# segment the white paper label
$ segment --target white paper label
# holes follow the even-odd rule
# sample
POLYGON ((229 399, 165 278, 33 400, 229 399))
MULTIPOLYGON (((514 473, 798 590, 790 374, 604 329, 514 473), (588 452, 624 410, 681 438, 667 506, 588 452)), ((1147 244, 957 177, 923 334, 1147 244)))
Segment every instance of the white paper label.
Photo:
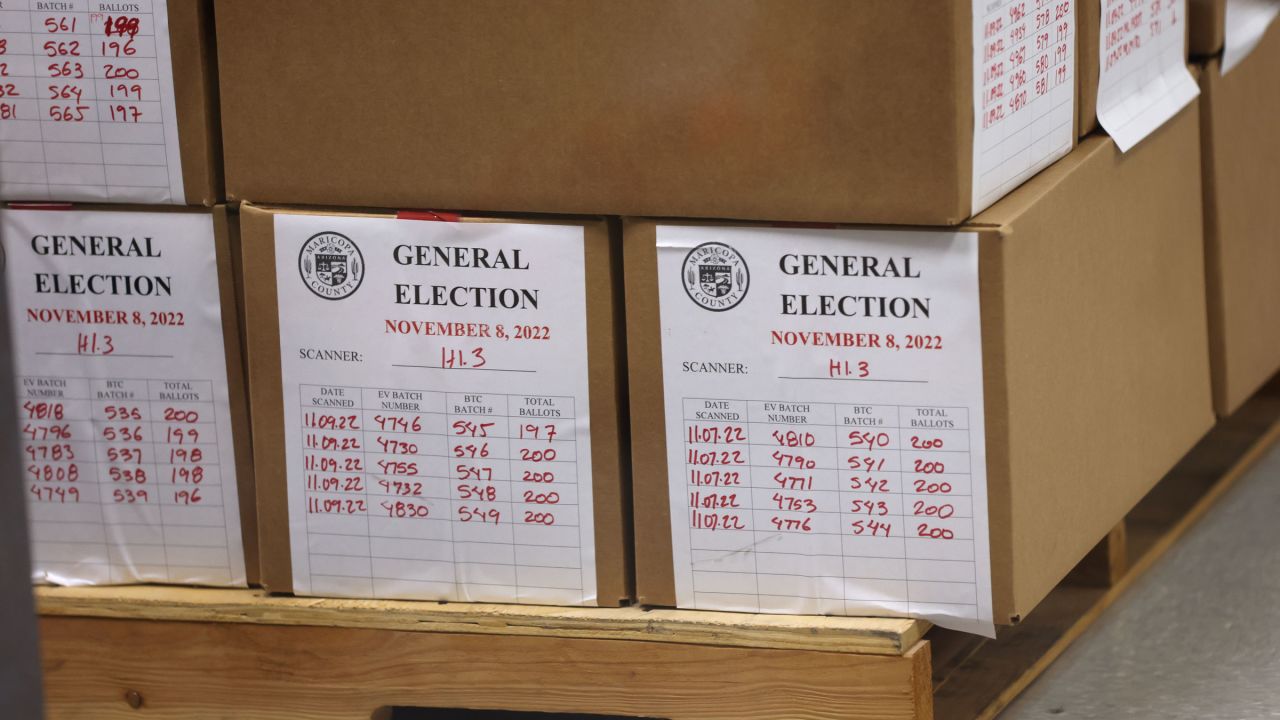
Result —
POLYGON ((1251 52, 1261 40, 1269 26, 1280 12, 1280 0, 1227 0, 1225 9, 1224 48, 1222 63, 1222 74, 1226 73, 1232 69, 1251 52))
POLYGON ((185 204, 179 147, 166 0, 134 0, 126 4, 101 0, 62 0, 53 3, 34 0, 3 0, 0 17, 0 199, 185 204))
POLYGON ((1060 157, 1066 155, 1073 146, 1075 106, 1075 0, 974 0, 973 19, 974 77, 973 214, 980 212, 1060 157))
POLYGON ((276 263, 280 317, 289 516, 294 590, 298 594, 360 597, 594 605, 596 600, 583 227, 491 222, 452 223, 373 218, 280 214, 275 217, 276 263))
POLYGON ((1100 75, 1097 103, 1097 115, 1100 123, 1124 153, 1175 115, 1199 95, 1199 86, 1185 64, 1186 0, 1103 0, 1099 44, 1100 75))
POLYGON ((977 234, 960 232, 786 229, 660 226, 657 247, 672 539, 677 599, 680 607, 753 612, 925 617, 941 625, 989 635, 993 633, 988 536, 977 234))
POLYGON ((153 582, 244 586, 245 574, 213 225, 210 213, 159 213, 4 209, 0 214, 15 362, 23 484, 27 491, 35 581, 69 585, 153 582))

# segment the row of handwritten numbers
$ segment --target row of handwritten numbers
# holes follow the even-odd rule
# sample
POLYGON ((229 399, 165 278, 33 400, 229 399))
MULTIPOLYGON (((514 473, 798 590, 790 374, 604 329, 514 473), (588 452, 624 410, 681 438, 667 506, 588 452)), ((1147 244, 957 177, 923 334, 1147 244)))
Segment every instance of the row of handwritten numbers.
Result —
MULTIPOLYGON (((858 473, 844 478, 842 490, 868 497, 837 500, 843 512, 856 516, 842 531, 854 536, 879 537, 914 537, 933 540, 954 540, 958 535, 947 521, 957 516, 957 503, 946 497, 960 490, 945 478, 947 460, 916 457, 905 471, 886 469, 888 458, 879 452, 902 444, 918 452, 942 451, 948 442, 942 434, 854 429, 844 433, 842 446, 854 452, 842 459, 846 470, 858 473), (914 529, 905 529, 895 523, 892 516, 917 521, 914 529), (917 496, 906 509, 900 506, 908 492, 917 496), (907 479, 908 489, 900 484, 907 479)), ((749 432, 742 426, 693 424, 686 427, 687 443, 721 445, 731 449, 687 449, 688 483, 698 489, 690 491, 691 525, 695 530, 752 530, 753 523, 740 510, 745 509, 743 492, 753 492, 743 481, 743 472, 751 472, 749 432)), ((767 507, 766 530, 810 534, 820 529, 814 517, 822 511, 819 498, 840 496, 829 491, 815 491, 816 477, 831 472, 820 470, 811 452, 828 441, 809 430, 772 429, 762 444, 776 447, 768 455, 775 491, 764 493, 765 502, 752 502, 753 508, 767 507)))
POLYGON ((85 103, 85 87, 77 81, 92 77, 108 80, 104 90, 108 99, 122 101, 105 104, 105 117, 96 118, 103 121, 133 123, 142 122, 144 108, 132 103, 143 100, 144 89, 139 68, 107 62, 95 73, 86 70, 85 57, 108 58, 126 61, 138 55, 136 40, 142 18, 128 16, 94 15, 82 19, 76 16, 46 17, 43 22, 44 40, 38 34, 7 37, 0 37, 0 120, 38 119, 24 116, 26 111, 16 101, 22 99, 42 99, 50 102, 42 120, 78 123, 91 121, 92 106, 85 103), (45 68, 39 76, 55 80, 42 91, 17 79, 20 75, 37 76, 36 66, 43 56, 45 68), (96 41, 69 38, 91 32, 99 29, 106 38, 96 41), (29 73, 23 73, 25 56, 32 58, 29 73), (30 40, 31 47, 26 47, 20 40, 30 40))
POLYGON ((206 500, 200 489, 208 472, 204 464, 218 459, 208 456, 207 446, 201 447, 203 428, 200 410, 164 406, 161 413, 162 421, 149 422, 142 406, 128 403, 107 404, 89 421, 91 436, 76 432, 76 425, 83 426, 84 421, 71 419, 65 405, 59 402, 25 401, 20 409, 24 423, 21 431, 30 493, 37 502, 61 504, 78 503, 85 499, 78 483, 86 479, 82 469, 87 465, 102 467, 110 484, 111 494, 105 501, 117 504, 147 504, 159 502, 161 493, 170 493, 166 500, 181 506, 199 505, 206 500), (148 435, 153 430, 160 430, 155 442, 148 435), (86 445, 92 449, 93 458, 84 455, 86 445), (168 473, 156 470, 163 465, 168 473))
MULTIPOLYGON (((396 519, 434 519, 438 511, 425 499, 426 487, 420 478, 427 468, 417 459, 422 449, 415 441, 375 433, 372 446, 365 447, 360 438, 327 434, 310 430, 361 431, 361 417, 311 411, 303 414, 306 490, 315 493, 366 493, 365 465, 362 457, 324 457, 321 452, 370 452, 393 457, 376 461, 376 477, 372 492, 392 498, 378 501, 375 511, 396 519)), ((491 441, 509 439, 495 434, 496 423, 460 419, 449 424, 447 449, 453 481, 452 498, 467 503, 457 507, 454 518, 459 522, 497 525, 511 521, 504 511, 511 501, 502 499, 499 483, 502 475, 491 461, 499 460, 491 441)), ((557 423, 520 422, 516 425, 514 437, 527 445, 517 449, 521 483, 530 483, 534 489, 521 489, 517 503, 536 508, 517 513, 517 523, 550 526, 557 524, 555 507, 562 502, 562 493, 553 488, 558 478, 550 463, 560 460, 560 449, 550 446, 562 435, 557 423)), ((314 514, 363 515, 371 511, 365 498, 307 498, 307 512, 314 514)), ((420 416, 375 415, 372 422, 377 431, 392 433, 423 433, 429 423, 420 416)))
POLYGON ((1031 103, 1027 87, 1030 78, 1036 96, 1042 96, 1067 81, 1069 69, 1065 64, 1070 51, 1068 45, 1071 34, 1070 17, 1072 8, 1070 0, 1030 0, 1009 5, 1006 14, 987 20, 984 26, 983 65, 983 127, 989 127, 1017 113, 1031 103), (1027 66, 1029 50, 1035 54, 1030 75, 1027 66), (1028 37, 1029 23, 1032 31, 1028 37))

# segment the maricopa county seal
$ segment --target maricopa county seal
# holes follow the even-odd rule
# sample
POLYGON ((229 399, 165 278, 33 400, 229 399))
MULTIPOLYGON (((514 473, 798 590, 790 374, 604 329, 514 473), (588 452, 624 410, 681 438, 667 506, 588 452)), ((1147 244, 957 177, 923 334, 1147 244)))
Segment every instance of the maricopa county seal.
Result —
POLYGON ((717 312, 726 311, 738 305, 745 297, 749 288, 750 274, 744 259, 734 248, 720 242, 706 242, 690 250, 683 263, 683 284, 688 295, 696 304, 706 309, 717 312))
POLYGON ((333 232, 323 232, 312 236, 303 243, 299 256, 299 273, 307 286, 315 295, 328 300, 338 300, 349 296, 359 288, 362 282, 365 269, 362 255, 358 247, 346 236, 333 232))

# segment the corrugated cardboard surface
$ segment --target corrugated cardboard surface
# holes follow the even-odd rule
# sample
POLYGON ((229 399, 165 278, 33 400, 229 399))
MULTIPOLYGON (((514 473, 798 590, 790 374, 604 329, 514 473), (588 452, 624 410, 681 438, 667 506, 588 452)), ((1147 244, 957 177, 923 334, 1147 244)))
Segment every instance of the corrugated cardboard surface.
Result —
POLYGON ((221 154, 219 129, 215 48, 213 37, 212 0, 167 0, 175 98, 185 200, 188 205, 213 206, 222 195, 221 154))
POLYGON ((1280 28, 1273 25, 1251 55, 1225 76, 1221 76, 1218 60, 1210 60, 1201 75, 1206 253, 1215 410, 1223 416, 1234 411, 1280 368, 1280 28))
POLYGON ((216 0, 227 184, 230 197, 265 202, 564 213, 954 224, 970 214, 973 121, 971 4, 931 0, 645 0, 641 2, 543 0, 539 2, 363 0, 357 8, 346 0, 216 0))
POLYGON ((623 255, 629 394, 631 425, 633 511, 635 528, 635 557, 637 601, 644 605, 672 606, 676 605, 669 498, 660 312, 658 297, 656 222, 649 220, 626 218, 623 222, 623 255))
MULTIPOLYGON (((981 233, 980 270, 994 603, 997 623, 1013 622, 1030 611, 1212 425, 1199 201, 1198 108, 1192 105, 1125 156, 1106 137, 1095 136, 968 225, 981 233)), ((674 605, 663 408, 654 220, 630 220, 624 224, 635 500, 638 599, 653 605, 674 605)))
POLYGON ((1190 52, 1193 57, 1204 57, 1214 55, 1221 51, 1224 45, 1225 13, 1226 0, 1187 0, 1190 19, 1190 52))
MULTIPOLYGON (((509 218, 463 217, 462 222, 541 222, 583 226, 585 230, 586 289, 588 365, 592 442, 592 462, 598 603, 603 606, 627 604, 633 595, 630 543, 629 476, 623 453, 626 442, 621 381, 624 375, 617 241, 603 220, 524 220, 509 218)), ((263 584, 272 592, 293 592, 287 501, 283 396, 280 359, 279 316, 275 270, 274 215, 282 213, 389 216, 385 213, 276 208, 245 204, 241 206, 245 299, 248 329, 250 386, 254 421, 254 459, 257 470, 263 584)))

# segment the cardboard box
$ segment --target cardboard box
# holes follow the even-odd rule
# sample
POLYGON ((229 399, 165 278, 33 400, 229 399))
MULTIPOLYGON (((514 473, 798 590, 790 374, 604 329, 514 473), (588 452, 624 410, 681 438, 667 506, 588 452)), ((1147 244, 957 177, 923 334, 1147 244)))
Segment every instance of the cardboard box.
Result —
POLYGON ((1188 0, 1190 53, 1194 57, 1205 57, 1215 55, 1223 49, 1225 33, 1225 10, 1227 0, 1188 0))
POLYGON ((228 388, 233 418, 233 438, 236 448, 236 470, 240 507, 241 529, 245 552, 246 575, 249 586, 258 586, 261 580, 256 481, 252 447, 244 321, 239 289, 240 272, 235 263, 239 242, 233 210, 223 203, 212 208, 217 243, 219 287, 222 303, 223 337, 227 356, 228 388))
MULTIPOLYGON (((1014 623, 1027 614, 1213 424, 1209 377, 1199 179, 1199 108, 1189 107, 1124 156, 1107 136, 1093 136, 1067 157, 961 228, 980 233, 978 256, 994 617, 997 623, 1014 623)), ((623 221, 634 478, 638 601, 652 606, 675 604, 662 364, 655 236, 661 221, 633 219, 623 221)), ((705 397, 717 397, 713 378, 705 397)), ((699 342, 716 348, 715 336, 699 342)))
POLYGON ((1013 172, 1023 163, 1060 156, 1070 149, 1074 79, 1073 2, 1061 2, 1012 21, 1001 6, 991 18, 991 67, 982 66, 984 26, 975 27, 972 3, 754 0, 611 2, 564 0, 528 4, 366 1, 358 14, 337 0, 310 1, 304 14, 286 0, 217 0, 217 18, 227 184, 230 198, 267 202, 539 212, 955 225, 973 214, 975 95, 1007 127, 1022 107, 1039 108, 1035 60, 1046 57, 1044 100, 1064 122, 1051 122, 1036 108, 1036 132, 1049 132, 1049 141, 1029 140, 1027 130, 1008 129, 1007 161, 984 176, 1003 193, 1026 178, 1013 172), (1022 91, 1010 84, 1015 68, 1005 58, 1020 46, 1009 34, 1019 27, 1027 38, 1040 12, 1046 33, 1061 34, 1044 53, 1025 53, 1029 72, 1022 91), (984 70, 992 76, 988 91, 981 90, 984 70), (432 42, 422 42, 422 28, 432 28, 432 42))
MULTIPOLYGON (((32 219, 22 220, 38 237, 7 240, 10 272, 19 272, 20 253, 34 252, 41 257, 33 294, 26 275, 9 284, 14 313, 22 313, 22 323, 15 323, 15 359, 31 352, 43 356, 38 364, 27 363, 26 376, 50 377, 70 386, 47 395, 65 399, 72 462, 92 467, 91 491, 81 484, 87 503, 96 492, 103 508, 86 521, 66 516, 51 516, 68 549, 81 542, 85 553, 55 561, 91 563, 102 545, 88 542, 96 524, 115 528, 106 535, 107 564, 121 566, 102 581, 188 582, 194 584, 226 584, 237 569, 226 557, 225 518, 238 512, 246 583, 259 583, 256 509, 253 466, 249 443, 248 404, 233 276, 227 206, 208 209, 100 204, 11 204, 4 212, 29 212, 32 219), (212 301, 217 303, 227 383, 220 388, 216 363, 201 367, 212 374, 200 376, 187 346, 204 335, 212 301), (233 465, 239 508, 227 508, 219 489, 229 476, 226 467, 233 465), (203 216, 209 225, 160 226, 155 217, 203 216), (107 508, 145 511, 158 506, 162 514, 112 518, 107 508), (212 238, 212 247, 190 245, 186 232, 212 238), (182 379, 197 387, 165 388, 161 382, 182 379), (183 514, 208 508, 217 520, 183 514), (192 557, 180 562, 173 548, 192 551, 192 557), (184 284, 204 282, 198 294, 184 284), (217 410, 224 398, 228 406, 225 416, 217 410), (163 562, 154 559, 160 546, 164 546, 163 562), (181 363, 184 369, 170 373, 172 363, 181 363), (124 215, 138 216, 142 228, 124 215), (211 251, 212 263, 206 267, 203 260, 211 251)), ((40 514, 30 514, 37 547, 42 532, 40 514)), ((27 400, 41 400, 40 388, 22 384, 27 400)), ((34 433, 26 439, 37 446, 58 435, 34 433)), ((31 456, 58 465, 56 456, 43 453, 31 456)))
POLYGON ((261 586, 258 509, 253 446, 252 416, 249 410, 249 368, 244 281, 243 248, 240 234, 239 205, 218 204, 214 209, 215 230, 220 238, 225 238, 226 258, 219 257, 220 264, 225 263, 229 268, 230 288, 223 279, 224 298, 229 291, 230 303, 224 302, 224 313, 227 307, 234 309, 234 325, 224 329, 224 336, 234 335, 235 353, 238 366, 234 381, 237 395, 241 398, 235 428, 237 448, 244 448, 237 457, 237 472, 239 477, 248 478, 248 484, 241 483, 241 514, 244 532, 248 581, 251 586, 261 586))
POLYGON ((178 110, 178 126, 184 190, 187 204, 212 206, 223 197, 222 155, 220 125, 218 115, 218 88, 212 0, 167 0, 168 4, 175 99, 178 110))
MULTIPOLYGON (((523 579, 532 566, 548 565, 556 548, 537 545, 526 524, 546 521, 546 515, 530 521, 528 508, 553 514, 551 530, 571 530, 576 524, 584 536, 593 525, 595 596, 588 604, 621 605, 633 597, 625 447, 621 304, 617 240, 603 219, 540 220, 460 216, 436 213, 382 213, 288 208, 245 204, 241 211, 255 461, 258 477, 263 584, 273 592, 544 603, 557 601, 555 594, 539 594, 523 579), (399 559, 420 564, 407 569, 369 571, 375 578, 395 572, 394 586, 368 584, 367 591, 315 581, 322 573, 316 553, 325 540, 319 525, 330 517, 306 504, 319 492, 290 493, 287 483, 293 438, 289 423, 299 398, 287 389, 294 386, 306 406, 315 391, 294 383, 343 383, 339 362, 312 368, 300 358, 293 374, 284 369, 296 360, 282 350, 281 307, 288 306, 291 319, 320 312, 321 345, 357 349, 360 362, 392 363, 371 374, 385 392, 415 394, 412 412, 385 410, 414 425, 414 450, 402 459, 420 463, 411 472, 382 467, 362 478, 370 484, 369 496, 346 486, 350 499, 369 499, 368 521, 356 530, 372 569, 399 559), (560 396, 555 407, 568 407, 574 414, 560 414, 570 424, 559 427, 560 438, 574 437, 572 471, 565 464, 549 465, 556 475, 519 473, 534 466, 517 461, 515 447, 529 443, 528 426, 507 425, 496 415, 497 428, 492 457, 486 432, 475 436, 474 426, 451 416, 460 413, 454 395, 478 392, 476 404, 503 401, 486 399, 503 392, 550 393, 567 386, 566 372, 588 398, 589 423, 582 416, 582 403, 565 404, 560 396), (517 270, 542 280, 524 280, 524 290, 536 295, 518 295, 521 305, 471 314, 479 300, 463 300, 443 312, 423 306, 452 304, 460 285, 411 286, 405 278, 417 277, 443 283, 460 283, 481 270, 498 285, 510 282, 517 270), (422 510, 421 522, 432 522, 430 531, 380 505, 378 483, 384 481, 406 491, 386 490, 422 510), (339 234, 351 250, 340 271, 332 270, 334 248, 312 258, 306 250, 315 239, 339 234), (500 511, 492 531, 511 529, 512 537, 497 545, 491 536, 463 541, 480 512, 500 511), (290 513, 306 516, 308 549, 291 548, 290 513), (453 562, 451 579, 427 589, 425 583, 436 562, 453 562), (516 573, 516 582, 474 579, 487 562, 494 573, 516 573), (483 348, 468 348, 456 366, 450 358, 456 336, 483 348), (573 500, 574 506, 537 504, 526 495, 557 494, 557 502, 573 500), (537 273, 552 265, 571 280, 544 282, 537 273), (483 369, 501 372, 462 372, 470 361, 483 356, 483 369), (296 240, 311 233, 295 227, 310 224, 320 229, 294 250, 296 240), (424 409, 434 396, 446 397, 443 410, 424 409), (498 248, 522 247, 525 255, 498 255, 498 248), (382 549, 388 532, 405 545, 382 549), (436 415, 453 423, 445 430, 433 430, 436 415), (536 297, 543 297, 546 314, 520 314, 538 309, 536 297), (455 253, 452 267, 432 252, 455 253), (550 253, 567 252, 565 263, 551 263, 550 253), (472 447, 448 440, 464 432, 472 447), (361 335, 364 321, 382 327, 361 335), (312 282, 326 271, 330 287, 312 282), (536 387, 515 373, 534 373, 536 387), (391 338, 373 352, 368 348, 381 337, 391 338), (412 324, 415 337, 395 338, 412 324), (467 470, 446 460, 447 456, 470 464, 467 470), (492 261, 475 260, 486 246, 492 261), (456 265, 466 252, 475 265, 456 265), (575 505, 590 490, 593 501, 575 505), (400 280, 392 294, 387 277, 400 280), (584 432, 589 432, 590 442, 578 444, 584 432), (546 362, 563 374, 548 374, 546 362), (570 352, 581 341, 585 353, 570 352), (306 560, 306 567, 294 567, 298 557, 306 560), (503 447, 510 449, 510 461, 501 454, 503 447), (387 517, 385 533, 376 526, 387 517), (571 471, 579 481, 565 483, 571 471), (502 464, 510 474, 504 482, 502 464)), ((366 404, 361 432, 369 470, 377 463, 372 448, 380 446, 384 454, 396 425, 375 429, 366 404)), ((308 457, 301 434, 305 419, 296 419, 298 458, 308 457)), ((557 564, 588 576, 586 560, 574 567, 572 560, 557 564)), ((509 400, 507 414, 527 417, 509 400)), ((346 386, 355 385, 360 376, 350 375, 346 386)), ((360 387, 363 398, 373 391, 368 385, 360 387)), ((331 447, 323 442, 305 447, 331 447)), ((304 458, 298 466, 313 467, 304 458)))
POLYGON ((1224 416, 1238 409, 1280 366, 1280 332, 1275 313, 1280 306, 1280 286, 1275 276, 1280 264, 1280 204, 1276 201, 1280 182, 1280 139, 1274 130, 1280 109, 1280 30, 1272 26, 1254 51, 1227 75, 1221 75, 1219 59, 1208 60, 1201 73, 1201 100, 1206 254, 1215 410, 1224 416))

